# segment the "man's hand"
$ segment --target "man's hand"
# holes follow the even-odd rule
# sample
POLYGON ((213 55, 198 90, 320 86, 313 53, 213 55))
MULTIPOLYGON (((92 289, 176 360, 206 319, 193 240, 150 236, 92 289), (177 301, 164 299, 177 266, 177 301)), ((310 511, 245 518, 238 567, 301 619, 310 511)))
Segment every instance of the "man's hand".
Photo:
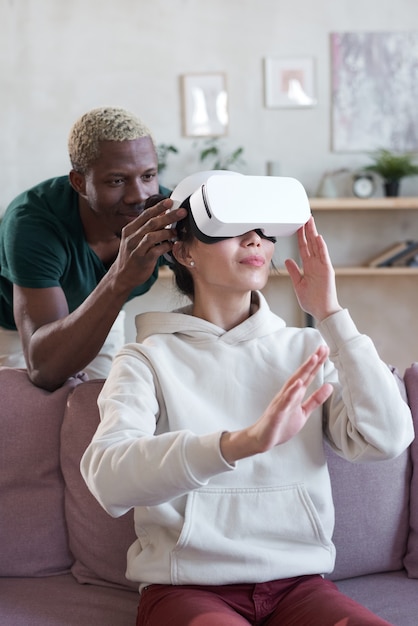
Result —
POLYGON ((173 211, 171 210, 173 203, 172 199, 166 198, 155 205, 145 209, 141 215, 123 228, 118 256, 108 272, 118 277, 118 286, 123 290, 128 292, 136 286, 145 282, 151 275, 160 256, 170 251, 176 236, 176 229, 168 227, 187 216, 187 209, 179 208, 173 211))

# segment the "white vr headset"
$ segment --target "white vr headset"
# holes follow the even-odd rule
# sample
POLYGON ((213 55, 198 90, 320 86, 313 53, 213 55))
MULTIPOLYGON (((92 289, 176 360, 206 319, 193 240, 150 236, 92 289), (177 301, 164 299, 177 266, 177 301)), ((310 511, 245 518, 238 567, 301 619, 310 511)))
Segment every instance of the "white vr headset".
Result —
POLYGON ((247 176, 234 172, 219 170, 199 172, 183 179, 172 192, 170 197, 173 201, 173 209, 178 208, 188 199, 195 235, 201 240, 210 243, 223 238, 238 236, 253 230, 259 230, 264 236, 273 238, 292 235, 309 220, 311 214, 309 202, 305 189, 299 181, 291 177, 247 176))

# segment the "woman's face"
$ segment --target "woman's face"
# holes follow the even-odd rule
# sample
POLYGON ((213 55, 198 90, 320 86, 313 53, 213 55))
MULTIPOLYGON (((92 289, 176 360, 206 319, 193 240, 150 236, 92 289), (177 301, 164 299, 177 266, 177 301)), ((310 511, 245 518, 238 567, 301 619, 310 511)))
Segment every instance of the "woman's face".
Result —
POLYGON ((219 290, 227 292, 236 291, 244 292, 262 289, 268 280, 270 266, 274 250, 274 243, 270 240, 263 238, 255 231, 251 231, 239 236, 230 238, 211 244, 205 244, 195 238, 188 248, 188 265, 193 277, 196 294, 199 287, 203 288, 201 293, 206 293, 210 290, 219 290))

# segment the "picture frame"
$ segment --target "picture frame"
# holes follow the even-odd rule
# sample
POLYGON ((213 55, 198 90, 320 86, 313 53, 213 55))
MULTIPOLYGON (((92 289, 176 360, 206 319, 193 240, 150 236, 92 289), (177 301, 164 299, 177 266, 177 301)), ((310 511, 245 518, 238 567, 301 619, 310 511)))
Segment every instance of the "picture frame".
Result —
POLYGON ((182 113, 182 132, 185 137, 218 137, 227 135, 229 118, 228 113, 228 97, 225 74, 221 72, 212 72, 214 73, 187 74, 180 76, 180 82, 182 113))
POLYGON ((395 152, 418 152, 418 120, 416 112, 416 104, 418 100, 418 86, 416 78, 418 71, 418 32, 414 31, 360 31, 330 33, 331 59, 331 147, 333 152, 373 152, 382 147, 395 152))
POLYGON ((315 90, 315 65, 313 57, 301 57, 277 58, 267 57, 264 61, 265 99, 265 106, 268 108, 309 108, 315 106, 317 102, 315 90))

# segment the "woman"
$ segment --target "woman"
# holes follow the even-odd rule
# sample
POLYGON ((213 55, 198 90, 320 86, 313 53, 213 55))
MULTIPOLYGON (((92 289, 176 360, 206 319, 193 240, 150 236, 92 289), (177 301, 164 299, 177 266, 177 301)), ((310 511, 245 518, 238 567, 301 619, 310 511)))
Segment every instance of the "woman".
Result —
POLYGON ((139 582, 140 598, 137 626, 229 626, 251 624, 320 626, 387 623, 339 592, 334 584, 321 576, 333 570, 335 554, 332 539, 334 517, 330 483, 324 452, 324 438, 341 455, 353 461, 386 459, 400 454, 414 438, 410 413, 387 366, 381 362, 369 337, 359 334, 347 311, 338 303, 333 270, 323 238, 317 234, 313 218, 297 232, 302 268, 290 259, 285 262, 301 307, 315 318, 318 328, 286 328, 284 321, 272 313, 259 290, 266 285, 275 242, 256 231, 206 244, 191 233, 190 215, 177 225, 178 241, 173 245, 174 269, 178 286, 191 297, 191 305, 170 313, 146 313, 137 317, 138 343, 127 345, 117 356, 99 399, 101 423, 81 462, 82 473, 93 494, 110 514, 118 517, 134 506, 137 539, 128 552, 127 577, 139 582))

